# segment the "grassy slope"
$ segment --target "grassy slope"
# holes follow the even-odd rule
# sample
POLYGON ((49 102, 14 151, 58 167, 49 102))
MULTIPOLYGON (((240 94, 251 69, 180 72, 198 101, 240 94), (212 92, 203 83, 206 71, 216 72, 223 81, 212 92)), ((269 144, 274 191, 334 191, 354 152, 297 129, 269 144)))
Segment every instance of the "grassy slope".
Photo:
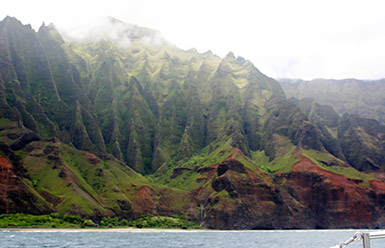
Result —
MULTIPOLYGON (((293 165, 303 156, 308 157, 321 168, 354 179, 362 179, 364 185, 368 185, 368 181, 375 179, 374 174, 360 172, 349 166, 345 167, 337 164, 344 163, 328 153, 302 149, 298 152, 296 147, 282 137, 276 138, 280 142, 279 151, 282 155, 272 161, 261 151, 252 152, 252 160, 235 151, 230 145, 231 139, 208 154, 209 147, 204 148, 202 153, 194 156, 185 162, 172 160, 152 176, 143 177, 125 165, 113 159, 105 161, 95 158, 92 154, 77 150, 62 143, 55 143, 44 141, 32 142, 32 151, 28 153, 25 149, 17 152, 22 157, 31 179, 23 179, 41 200, 46 201, 48 192, 51 196, 50 203, 59 213, 67 213, 77 209, 76 214, 91 216, 96 213, 101 213, 108 216, 112 216, 110 209, 119 209, 117 200, 123 200, 133 203, 136 196, 136 191, 144 185, 148 185, 156 191, 163 191, 170 201, 169 205, 177 211, 183 211, 189 200, 189 192, 200 187, 211 190, 211 181, 200 180, 203 175, 196 172, 196 168, 203 168, 218 164, 231 157, 241 162, 258 175, 262 171, 269 174, 290 172, 293 165), (50 154, 43 154, 47 146, 55 146, 60 152, 59 157, 61 158, 62 164, 48 158, 50 154), (171 177, 175 168, 190 168, 175 178, 171 177), (333 161, 335 165, 325 165, 333 161)), ((9 144, 13 142, 6 134, 10 132, 14 133, 23 132, 21 128, 6 129, 16 125, 5 119, 0 120, 2 130, 0 136, 9 144)), ((212 196, 229 198, 226 192, 211 192, 212 196)))
MULTIPOLYGON (((205 181, 196 180, 202 176, 193 169, 208 167, 220 163, 234 153, 231 143, 233 134, 225 134, 229 117, 226 114, 227 109, 219 103, 212 125, 218 134, 212 148, 207 146, 186 161, 176 161, 173 153, 177 147, 176 143, 159 146, 159 151, 166 160, 155 175, 144 178, 116 160, 100 161, 92 164, 89 160, 89 154, 81 152, 63 144, 57 145, 57 149, 60 150, 60 161, 49 159, 43 151, 49 144, 45 142, 34 142, 33 154, 23 151, 18 152, 23 158, 32 180, 25 180, 38 194, 50 194, 56 196, 50 201, 59 212, 67 212, 75 206, 80 208, 82 214, 88 215, 98 212, 111 215, 109 207, 118 208, 117 200, 124 200, 130 202, 136 195, 136 190, 148 184, 154 189, 161 189, 163 185, 176 189, 174 199, 186 199, 185 196, 189 191, 205 185, 205 181), (173 170, 178 167, 190 168, 181 175, 172 180, 173 170)), ((101 91, 96 93, 104 92, 107 82, 114 84, 112 88, 113 95, 117 98, 118 106, 122 106, 130 100, 130 95, 120 95, 128 89, 123 83, 131 76, 135 76, 144 82, 143 69, 146 73, 151 86, 156 86, 159 94, 154 96, 160 107, 176 94, 175 87, 170 87, 174 83, 180 86, 185 83, 186 79, 195 80, 205 112, 213 96, 209 83, 216 77, 223 87, 225 81, 234 83, 240 94, 244 97, 250 84, 257 83, 258 91, 253 91, 254 95, 248 103, 257 106, 259 123, 262 127, 268 116, 265 112, 264 104, 275 93, 267 78, 261 76, 249 77, 251 73, 257 74, 249 62, 238 63, 235 59, 228 58, 222 59, 211 54, 200 54, 195 52, 183 51, 169 44, 165 43, 153 47, 144 45, 142 41, 133 43, 128 49, 121 49, 108 40, 98 43, 83 44, 75 43, 65 45, 70 59, 75 63, 78 55, 85 61, 86 69, 79 71, 85 81, 83 86, 86 92, 93 90, 93 86, 100 86, 101 91), (106 77, 102 85, 97 85, 100 69, 105 62, 114 69, 106 77), (227 70, 220 71, 218 65, 227 70), (194 77, 194 73, 199 75, 194 77)), ((275 159, 270 161, 263 151, 253 151, 251 159, 237 154, 233 157, 258 174, 257 168, 267 173, 289 172, 294 164, 299 160, 301 155, 309 157, 320 167, 352 178, 360 178, 366 181, 372 179, 373 175, 361 173, 349 167, 327 166, 321 162, 336 159, 329 154, 304 150, 299 154, 294 153, 296 147, 286 138, 275 133, 272 138, 274 145, 275 159)), ((104 113, 111 112, 96 96, 95 107, 100 111, 98 115, 108 119, 104 113)), ((122 120, 128 110, 120 107, 121 116, 114 116, 121 126, 127 124, 122 120)), ((245 103, 245 98, 235 98, 233 107, 235 109, 245 103)), ((234 88, 219 87, 225 96, 234 88)), ((176 134, 184 134, 178 125, 176 134)), ((9 125, 6 120, 2 120, 0 124, 9 125)), ((175 115, 179 122, 184 118, 178 118, 178 110, 175 115)), ((136 102, 145 102, 142 98, 136 102)), ((179 208, 184 204, 176 204, 179 208)), ((142 104, 148 109, 147 103, 142 104)))
POLYGON ((309 158, 321 168, 328 171, 353 179, 358 179, 363 180, 363 185, 368 186, 370 180, 375 180, 376 178, 374 172, 361 172, 350 166, 344 165, 346 166, 340 166, 346 163, 328 153, 323 153, 318 151, 312 150, 303 150, 301 154, 309 158), (339 163, 334 165, 325 165, 325 162, 330 163, 331 161, 339 163))
MULTIPOLYGON (((23 179, 37 197, 51 206, 55 208, 57 212, 64 213, 79 214, 83 216, 92 216, 96 214, 100 214, 108 216, 114 216, 113 211, 120 211, 120 207, 118 201, 124 201, 129 203, 135 212, 137 206, 135 205, 137 196, 136 191, 146 184, 155 192, 161 191, 171 199, 174 203, 170 208, 180 210, 188 201, 186 198, 187 193, 183 191, 171 189, 157 184, 137 173, 126 165, 114 159, 103 160, 90 153, 77 150, 59 141, 42 140, 31 142, 25 149, 15 152, 21 157, 31 179, 23 178, 23 179)), ((9 136, 15 137, 19 136, 27 130, 20 128, 16 128, 15 124, 1 118, 1 130, 0 135, 2 140, 9 144, 13 143, 16 139, 10 139, 9 136), (11 133, 15 135, 6 135, 11 133)))
MULTIPOLYGON (((322 169, 353 179, 358 179, 363 180, 363 185, 368 185, 368 181, 376 178, 374 173, 361 172, 350 166, 346 165, 347 164, 329 153, 312 150, 299 149, 291 143, 286 137, 280 136, 281 147, 279 146, 280 156, 270 162, 264 151, 256 151, 252 152, 252 159, 236 153, 234 158, 242 163, 258 175, 262 171, 267 174, 282 173, 289 173, 294 165, 300 160, 302 156, 309 158, 322 169)), ((210 167, 223 161, 232 156, 234 150, 230 145, 230 139, 226 143, 216 149, 209 154, 207 154, 208 147, 205 148, 201 154, 192 157, 186 162, 182 162, 176 163, 172 161, 168 164, 164 165, 168 170, 164 169, 161 173, 159 172, 154 175, 149 177, 159 184, 184 190, 192 190, 201 187, 206 187, 206 181, 199 182, 197 181, 202 176, 193 169, 199 168, 210 167), (171 177, 175 168, 182 168, 192 169, 185 171, 179 176, 173 179, 171 177)))
MULTIPOLYGON (((130 169, 126 166, 115 161, 101 162, 93 164, 88 161, 89 154, 81 151, 76 150, 64 144, 60 144, 58 147, 60 148, 63 165, 55 165, 55 162, 47 160, 45 157, 37 157, 27 153, 24 157, 24 161, 32 179, 34 188, 39 192, 48 192, 62 200, 56 207, 57 211, 62 212, 67 212, 76 206, 80 207, 84 215, 91 215, 96 211, 109 214, 109 210, 103 208, 107 206, 117 208, 116 200, 127 200, 133 195, 132 191, 148 182, 141 176, 130 169), (121 189, 122 191, 115 192, 114 189, 121 189)), ((45 142, 34 142, 34 145, 41 146, 46 149, 45 142)))

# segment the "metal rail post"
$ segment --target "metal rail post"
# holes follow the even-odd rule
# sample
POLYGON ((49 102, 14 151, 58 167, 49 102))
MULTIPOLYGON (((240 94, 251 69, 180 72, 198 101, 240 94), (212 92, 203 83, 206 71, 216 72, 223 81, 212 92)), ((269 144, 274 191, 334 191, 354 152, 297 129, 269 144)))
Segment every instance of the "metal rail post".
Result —
POLYGON ((361 236, 363 240, 363 248, 370 248, 370 238, 369 233, 362 233, 361 236))
POLYGON ((344 242, 342 242, 338 245, 330 248, 343 248, 347 246, 349 244, 358 241, 362 239, 363 243, 363 248, 370 248, 370 239, 376 239, 385 238, 385 232, 383 231, 379 231, 381 232, 368 232, 364 233, 360 232, 355 233, 351 238, 344 242))

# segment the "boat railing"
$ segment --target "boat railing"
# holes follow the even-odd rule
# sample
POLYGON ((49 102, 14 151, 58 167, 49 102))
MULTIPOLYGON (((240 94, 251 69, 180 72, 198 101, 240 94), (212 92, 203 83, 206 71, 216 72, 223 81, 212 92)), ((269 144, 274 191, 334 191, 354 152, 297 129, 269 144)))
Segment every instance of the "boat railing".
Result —
POLYGON ((362 239, 363 247, 364 248, 370 248, 370 240, 373 239, 385 238, 385 232, 381 231, 383 232, 358 232, 354 234, 351 238, 344 242, 342 242, 338 245, 330 248, 343 248, 347 246, 349 244, 357 241, 361 241, 362 239))

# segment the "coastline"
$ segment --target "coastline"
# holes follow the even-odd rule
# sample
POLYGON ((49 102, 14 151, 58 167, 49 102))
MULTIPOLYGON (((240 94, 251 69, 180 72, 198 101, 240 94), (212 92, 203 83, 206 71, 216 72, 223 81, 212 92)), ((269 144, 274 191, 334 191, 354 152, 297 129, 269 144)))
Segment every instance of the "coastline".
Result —
POLYGON ((201 232, 302 232, 323 231, 328 232, 349 231, 353 231, 364 230, 362 229, 308 229, 298 230, 300 229, 294 230, 224 230, 202 229, 159 229, 153 228, 155 229, 146 228, 140 229, 142 228, 110 228, 106 229, 98 228, 41 228, 23 228, 17 227, 19 228, 0 228, 0 232, 2 231, 19 232, 105 232, 138 233, 146 233, 167 232, 171 233, 178 232, 182 233, 185 232, 192 232, 196 233, 201 232))
POLYGON ((27 232, 129 232, 183 232, 198 232, 205 231, 207 230, 199 229, 191 229, 187 230, 183 229, 148 229, 142 228, 144 229, 136 228, 110 228, 106 229, 100 228, 22 228, 19 227, 15 228, 0 228, 0 231, 6 231, 27 232))

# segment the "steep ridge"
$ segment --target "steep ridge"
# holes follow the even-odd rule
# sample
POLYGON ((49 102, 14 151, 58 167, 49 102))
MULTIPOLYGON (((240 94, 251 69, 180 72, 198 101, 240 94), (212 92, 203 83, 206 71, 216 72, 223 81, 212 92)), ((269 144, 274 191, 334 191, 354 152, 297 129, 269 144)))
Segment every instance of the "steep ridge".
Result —
POLYGON ((230 53, 222 59, 209 51, 203 54, 193 50, 184 51, 164 40, 156 31, 127 24, 110 18, 107 23, 116 37, 107 34, 91 39, 80 40, 69 37, 62 37, 53 25, 42 26, 37 33, 28 25, 24 25, 14 18, 8 17, 0 23, 0 138, 10 152, 20 157, 26 174, 18 174, 9 166, 15 163, 4 153, 2 177, 16 180, 3 182, 1 197, 8 207, 1 211, 32 213, 35 207, 9 207, 13 200, 6 197, 12 185, 27 185, 18 187, 33 199, 31 206, 42 205, 45 212, 72 213, 97 219, 106 216, 133 219, 145 213, 160 215, 185 215, 205 227, 227 229, 383 227, 383 215, 384 179, 381 175, 385 165, 382 153, 385 135, 384 127, 376 121, 351 115, 340 116, 331 108, 305 100, 286 99, 284 92, 278 82, 264 75, 249 61, 230 53))
POLYGON ((361 171, 373 171, 384 170, 384 156, 383 152, 385 148, 384 144, 385 138, 385 126, 381 125, 378 121, 357 116, 353 114, 345 114, 341 117, 335 112, 333 108, 327 105, 321 105, 310 99, 297 100, 291 97, 290 101, 296 104, 307 114, 309 119, 315 126, 319 127, 321 137, 321 141, 325 144, 325 148, 332 154, 337 157, 348 162, 352 166, 361 171))
POLYGON ((84 217, 92 217, 97 220, 104 216, 116 216, 131 220, 147 213, 167 215, 180 214, 183 208, 187 208, 189 201, 183 200, 189 197, 188 192, 183 192, 164 187, 157 186, 111 156, 102 159, 91 153, 77 150, 66 145, 56 138, 45 138, 29 139, 32 131, 25 128, 16 123, 3 120, 1 124, 1 134, 0 175, 1 179, 0 190, 1 213, 25 213, 40 214, 54 212, 80 215, 84 217), (142 194, 143 189, 146 189, 146 195, 142 194), (173 206, 172 202, 180 202, 173 206))
POLYGON ((89 113, 88 109, 92 109, 87 97, 79 89, 77 72, 68 62, 63 50, 60 45, 63 41, 55 30, 50 27, 43 26, 36 34, 29 25, 24 26, 16 19, 8 17, 0 25, 2 55, 9 55, 2 58, 1 74, 5 85, 3 95, 13 110, 9 114, 15 116, 9 116, 11 120, 21 120, 25 126, 45 137, 55 136, 68 143, 73 143, 77 148, 99 152, 105 151, 105 145, 99 129, 93 115, 89 113), (86 116, 86 121, 81 121, 82 114, 86 116))
MULTIPOLYGON (((27 180, 31 179, 20 156, 16 155, 8 145, 1 141, 0 146, 0 213, 11 213, 28 212, 34 214, 41 214, 53 212, 53 209, 41 199, 41 198, 34 190, 31 186, 25 183, 23 179, 27 180)), ((12 128, 16 128, 16 124, 9 127, 12 128)))
MULTIPOLYGON (((117 114, 108 118, 116 120, 116 131, 129 139, 116 141, 123 154, 130 154, 131 158, 136 157, 135 161, 128 161, 128 157, 123 158, 130 164, 137 164, 138 171, 154 171, 171 161, 173 152, 177 159, 187 158, 198 153, 206 146, 216 147, 231 137, 233 146, 239 148, 246 154, 250 155, 248 140, 254 143, 259 141, 252 138, 262 133, 263 123, 254 122, 257 116, 265 114, 265 102, 271 98, 284 98, 284 93, 276 81, 265 76, 256 69, 250 62, 240 57, 235 58, 232 53, 222 59, 209 52, 201 55, 195 51, 183 51, 165 41, 155 44, 144 44, 142 36, 131 42, 131 46, 123 50, 109 40, 85 43, 70 42, 68 48, 75 52, 87 62, 91 74, 97 74, 100 67, 101 60, 92 58, 91 54, 100 54, 102 49, 104 56, 108 50, 110 55, 115 54, 120 54, 110 61, 113 72, 125 72, 130 82, 135 81, 139 87, 134 96, 143 99, 135 104, 131 104, 127 96, 122 98, 122 92, 134 92, 122 82, 111 96, 119 107, 120 113, 110 110, 105 111, 117 114), (133 114, 132 105, 137 107, 142 106, 141 114, 136 114, 134 123, 139 123, 145 135, 139 135, 142 141, 138 141, 137 135, 131 135, 132 131, 126 127, 133 124, 124 123, 124 119, 130 119, 133 114), (243 117, 248 111, 251 121, 244 123, 243 117), (137 120, 138 116, 147 120, 137 120), (251 129, 245 129, 249 124, 251 129), (138 142, 142 145, 133 145, 138 142)), ((95 91, 100 83, 95 81, 90 83, 95 91)), ((110 130, 102 129, 107 138, 110 134, 110 130)), ((253 144, 252 151, 262 147, 253 144)), ((85 76, 84 81, 90 80, 85 76)))
POLYGON ((287 97, 294 97, 299 99, 308 98, 312 98, 318 103, 324 105, 331 105, 340 116, 346 113, 358 115, 365 118, 377 119, 381 124, 385 124, 385 103, 383 97, 385 93, 385 79, 373 80, 343 79, 344 80, 322 79, 316 79, 308 81, 297 79, 278 79, 286 93, 287 97))

